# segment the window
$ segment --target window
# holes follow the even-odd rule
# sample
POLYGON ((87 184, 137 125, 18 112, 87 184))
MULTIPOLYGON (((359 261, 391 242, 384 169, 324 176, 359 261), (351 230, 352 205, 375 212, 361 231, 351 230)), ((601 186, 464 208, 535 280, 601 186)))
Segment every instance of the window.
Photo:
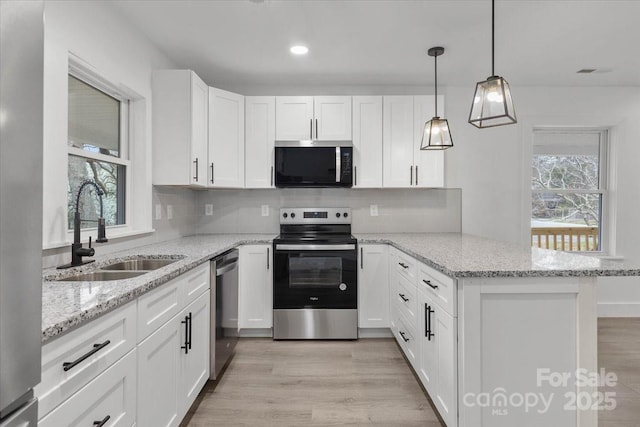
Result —
POLYGON ((604 215, 607 198, 607 132, 602 130, 534 130, 531 185, 532 191, 531 238, 533 246, 566 251, 602 251, 604 215))
MULTIPOLYGON (((68 229, 72 229, 78 189, 83 182, 89 180, 94 181, 103 191, 103 215, 107 226, 121 225, 126 223, 125 213, 127 178, 129 163, 127 156, 128 116, 128 101, 103 83, 89 79, 81 79, 72 72, 68 77, 68 159, 67 216, 68 229)), ((95 221, 100 214, 99 199, 92 187, 86 187, 80 200, 79 207, 82 220, 80 228, 91 228, 96 227, 95 221)))

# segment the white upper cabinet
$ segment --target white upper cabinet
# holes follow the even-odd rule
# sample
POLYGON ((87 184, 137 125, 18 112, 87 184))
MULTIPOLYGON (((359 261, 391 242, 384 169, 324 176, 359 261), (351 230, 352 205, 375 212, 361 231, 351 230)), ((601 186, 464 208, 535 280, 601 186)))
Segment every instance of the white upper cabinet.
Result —
POLYGON ((275 97, 270 96, 245 97, 245 188, 274 188, 274 152, 275 130, 275 97))
MULTIPOLYGON (((385 96, 383 112, 383 150, 384 154, 383 171, 383 186, 396 188, 415 187, 429 188, 434 187, 442 187, 444 183, 444 151, 436 150, 422 151, 420 148, 424 124, 434 116, 434 96, 428 96, 385 96)), ((439 105, 443 105, 443 98, 439 96, 439 105)))
POLYGON ((354 187, 359 188, 382 188, 383 180, 383 103, 382 96, 353 96, 353 159, 354 187))
POLYGON ((207 176, 206 165, 207 161, 208 105, 208 86, 191 70, 159 70, 153 72, 152 83, 153 102, 152 107, 153 149, 153 185, 183 185, 203 187, 207 185, 207 176))
MULTIPOLYGON (((434 115, 434 96, 415 96, 414 99, 414 163, 415 167, 414 176, 414 186, 426 188, 444 187, 444 150, 420 150, 425 123, 430 120, 434 115)), ((444 117, 444 96, 438 96, 438 110, 441 117, 444 117)))
POLYGON ((313 97, 297 96, 287 96, 283 97, 276 97, 276 140, 306 140, 313 139, 313 97))
POLYGON ((244 169, 245 159, 244 146, 245 132, 244 114, 245 110, 244 103, 244 96, 214 88, 209 88, 209 133, 208 156, 209 160, 208 169, 208 183, 209 187, 244 188, 244 169))
POLYGON ((318 96, 314 98, 314 123, 315 139, 329 141, 343 141, 352 139, 352 100, 350 96, 318 96))
POLYGON ((276 140, 325 140, 330 141, 351 140, 351 96, 328 96, 312 97, 285 96, 276 98, 276 140))

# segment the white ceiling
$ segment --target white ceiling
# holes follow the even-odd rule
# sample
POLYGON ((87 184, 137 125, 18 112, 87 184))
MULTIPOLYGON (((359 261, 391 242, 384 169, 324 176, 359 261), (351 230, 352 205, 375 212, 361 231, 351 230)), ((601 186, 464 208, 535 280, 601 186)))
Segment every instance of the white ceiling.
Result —
MULTIPOLYGON (((414 85, 433 84, 433 59, 425 54, 429 47, 440 45, 447 50, 438 63, 439 85, 469 85, 490 76, 491 4, 490 0, 373 0, 321 0, 311 1, 275 0, 161 1, 139 0, 118 0, 116 6, 180 67, 194 69, 207 83, 220 86, 265 85, 414 85), (307 57, 293 57, 288 51, 291 44, 304 43, 311 49, 307 57)), ((640 86, 640 0, 617 1, 613 0, 496 0, 496 74, 504 76, 512 85, 613 86, 640 86), (590 74, 575 74, 581 68, 594 68, 606 71, 590 74)))

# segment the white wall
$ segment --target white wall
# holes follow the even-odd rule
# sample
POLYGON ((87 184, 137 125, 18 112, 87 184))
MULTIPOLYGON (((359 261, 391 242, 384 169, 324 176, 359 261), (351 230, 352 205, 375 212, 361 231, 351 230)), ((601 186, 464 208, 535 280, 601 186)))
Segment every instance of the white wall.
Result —
MULTIPOLYGON (((532 129, 536 126, 580 126, 605 127, 611 129, 613 185, 611 195, 617 206, 612 222, 614 226, 611 254, 619 256, 632 263, 640 264, 640 229, 638 222, 640 207, 640 169, 637 164, 640 157, 640 87, 601 87, 595 88, 573 87, 517 87, 512 85, 518 125, 479 130, 467 123, 474 87, 445 87, 446 115, 450 124, 455 146, 448 154, 446 161, 447 185, 462 188, 462 232, 529 245, 530 195, 529 188, 532 129)), ((640 315, 640 277, 606 278, 600 281, 598 298, 600 315, 640 315)))
MULTIPOLYGON (((130 247, 194 233, 193 209, 195 200, 191 191, 162 190, 152 191, 151 178, 151 73, 153 69, 174 67, 173 63, 140 32, 129 24, 112 6, 105 2, 50 1, 45 3, 44 124, 44 166, 43 267, 52 266, 70 261, 70 248, 64 243, 72 240, 66 224, 67 140, 67 84, 68 60, 70 53, 80 58, 91 68, 109 80, 122 86, 123 90, 136 95, 131 114, 137 115, 132 128, 130 156, 136 176, 131 188, 129 208, 132 231, 144 232, 137 236, 115 239, 118 230, 108 230, 109 243, 95 246, 97 254, 104 254, 130 247), (174 220, 152 221, 152 205, 164 202, 174 204, 174 220)), ((87 239, 89 233, 83 233, 83 240, 87 239)))

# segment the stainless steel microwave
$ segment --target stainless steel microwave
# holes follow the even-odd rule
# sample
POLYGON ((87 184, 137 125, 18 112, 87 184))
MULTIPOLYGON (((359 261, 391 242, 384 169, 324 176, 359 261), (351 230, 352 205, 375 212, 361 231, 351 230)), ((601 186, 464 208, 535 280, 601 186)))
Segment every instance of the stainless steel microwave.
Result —
POLYGON ((295 187, 352 187, 353 175, 353 149, 351 141, 315 141, 276 141, 275 148, 275 186, 280 188, 295 187))

